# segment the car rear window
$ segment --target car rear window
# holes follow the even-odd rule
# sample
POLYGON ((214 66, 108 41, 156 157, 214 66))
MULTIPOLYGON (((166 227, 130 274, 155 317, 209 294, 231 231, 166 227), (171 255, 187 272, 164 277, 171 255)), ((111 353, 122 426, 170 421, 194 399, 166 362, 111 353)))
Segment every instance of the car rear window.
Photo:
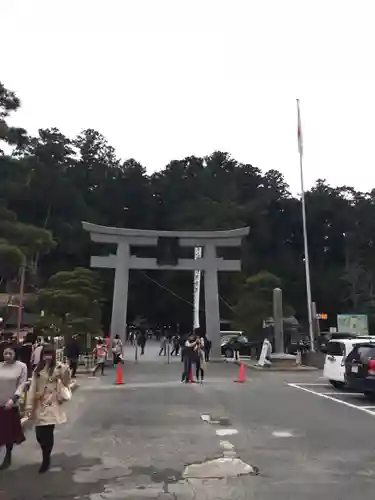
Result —
POLYGON ((343 343, 339 342, 329 342, 327 348, 327 354, 333 356, 344 356, 345 354, 345 348, 343 343))
POLYGON ((361 361, 364 362, 371 358, 371 359, 375 359, 375 347, 369 346, 358 346, 357 349, 356 349, 359 355, 361 361))

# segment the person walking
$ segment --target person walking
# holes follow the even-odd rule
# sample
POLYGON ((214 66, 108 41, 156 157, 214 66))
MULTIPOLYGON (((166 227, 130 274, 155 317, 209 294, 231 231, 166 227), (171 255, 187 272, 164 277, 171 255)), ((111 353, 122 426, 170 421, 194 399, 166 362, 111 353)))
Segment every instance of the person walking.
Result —
POLYGON ((106 363, 107 355, 107 351, 108 353, 107 347, 102 338, 98 338, 97 344, 93 351, 94 356, 96 360, 96 362, 95 366, 92 371, 93 376, 95 376, 99 368, 101 369, 101 375, 104 375, 105 361, 106 363))
POLYGON ((122 361, 123 351, 123 344, 118 334, 116 334, 114 338, 112 343, 113 363, 115 366, 122 361))
POLYGON ((65 349, 65 355, 68 360, 72 378, 76 378, 76 375, 78 364, 80 353, 80 349, 78 341, 78 336, 74 334, 68 343, 65 349))
POLYGON ((16 360, 16 348, 12 344, 5 347, 3 354, 4 361, 0 362, 0 448, 5 446, 5 455, 2 463, 0 466, 0 470, 4 470, 10 468, 12 457, 12 451, 15 444, 21 444, 25 438, 22 428, 19 410, 17 404, 24 390, 27 380, 27 366, 23 363, 16 360))
POLYGON ((54 443, 54 434, 55 426, 66 422, 67 419, 65 414, 62 410, 61 403, 67 398, 64 395, 64 389, 69 391, 70 375, 70 371, 67 365, 56 362, 56 352, 53 346, 46 344, 43 348, 40 361, 33 373, 29 390, 27 394, 27 400, 26 407, 27 415, 35 422, 35 428, 36 438, 42 452, 42 461, 39 469, 39 473, 46 473, 50 467, 50 461, 54 443))
POLYGON ((138 332, 136 340, 138 345, 141 349, 141 355, 144 355, 145 351, 145 347, 147 339, 147 337, 145 331, 142 329, 138 332))
POLYGON ((173 348, 171 352, 171 356, 173 356, 175 354, 177 356, 179 355, 180 347, 180 339, 178 334, 175 334, 172 338, 172 344, 173 348))
POLYGON ((167 344, 168 340, 166 335, 164 334, 163 334, 160 341, 160 345, 159 356, 160 356, 163 354, 165 357, 167 353, 167 344))
POLYGON ((43 347, 43 341, 40 341, 39 343, 38 339, 34 345, 32 354, 31 359, 32 370, 34 370, 39 363, 40 362, 41 354, 43 347))
POLYGON ((206 363, 209 362, 210 358, 210 353, 212 345, 212 344, 211 340, 206 337, 204 337, 204 359, 206 363))

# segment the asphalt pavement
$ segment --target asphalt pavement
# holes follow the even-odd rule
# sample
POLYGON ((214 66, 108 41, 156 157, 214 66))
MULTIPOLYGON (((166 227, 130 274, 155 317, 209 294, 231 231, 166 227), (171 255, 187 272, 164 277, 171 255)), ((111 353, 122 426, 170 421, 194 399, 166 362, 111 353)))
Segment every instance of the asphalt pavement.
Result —
POLYGON ((375 486, 375 455, 374 450, 375 408, 361 396, 330 388, 321 377, 321 372, 300 373, 262 372, 248 369, 246 384, 234 383, 239 367, 229 363, 212 363, 207 367, 205 384, 180 384, 181 364, 177 358, 168 363, 168 357, 157 356, 157 346, 149 343, 145 356, 134 362, 129 347, 124 368, 124 386, 115 386, 115 373, 110 369, 104 377, 89 378, 83 375, 78 378, 80 386, 66 407, 70 422, 58 428, 51 472, 41 476, 37 472, 40 456, 32 430, 28 431, 27 442, 15 449, 13 467, 0 475, 0 499, 16 500, 71 499, 109 500, 126 499, 137 500, 236 499, 286 500, 299 498, 314 499, 346 500, 350 498, 372 499, 375 486))

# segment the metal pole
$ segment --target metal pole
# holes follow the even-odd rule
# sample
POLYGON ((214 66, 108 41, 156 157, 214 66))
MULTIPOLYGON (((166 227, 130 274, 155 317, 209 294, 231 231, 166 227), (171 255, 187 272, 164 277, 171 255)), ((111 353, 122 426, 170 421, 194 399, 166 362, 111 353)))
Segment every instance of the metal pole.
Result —
MULTIPOLYGON (((200 293, 200 289, 201 277, 202 273, 201 270, 194 270, 193 287, 193 332, 200 327, 199 313, 200 293)), ((202 247, 195 247, 194 252, 194 259, 196 260, 202 258, 202 247)))
POLYGON ((138 348, 137 341, 135 341, 135 362, 138 363, 138 348))
POLYGON ((168 338, 167 351, 167 363, 170 364, 170 342, 168 338))
MULTIPOLYGON (((304 186, 303 165, 303 161, 302 138, 300 138, 300 146, 299 150, 300 156, 300 168, 301 190, 302 219, 303 225, 304 255, 305 253, 305 266, 306 282, 307 300, 308 316, 309 326, 310 344, 310 348, 311 352, 315 352, 314 340, 314 336, 312 314, 312 306, 311 285, 310 274, 309 257, 308 246, 307 229, 306 216, 305 197, 304 186)), ((297 99, 298 122, 300 128, 300 118, 299 99, 297 99)), ((300 134, 301 132, 299 127, 300 134)))
POLYGON ((314 302, 312 302, 312 316, 314 328, 314 336, 315 338, 320 335, 320 326, 319 317, 317 313, 316 303, 314 302))
POLYGON ((23 305, 24 299, 24 295, 25 273, 26 266, 23 264, 21 268, 20 290, 20 294, 18 310, 17 327, 17 342, 21 341, 20 340, 20 332, 22 321, 23 305))

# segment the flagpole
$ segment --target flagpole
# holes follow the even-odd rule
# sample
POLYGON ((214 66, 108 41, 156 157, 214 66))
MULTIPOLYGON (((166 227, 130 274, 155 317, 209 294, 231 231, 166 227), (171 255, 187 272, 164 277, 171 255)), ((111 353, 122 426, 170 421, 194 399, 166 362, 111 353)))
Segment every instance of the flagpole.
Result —
MULTIPOLYGON (((199 311, 200 295, 201 270, 194 270, 193 293, 193 332, 200 327, 199 311)), ((196 260, 202 258, 202 247, 195 247, 194 252, 194 259, 196 260)))
POLYGON ((303 235, 304 245, 305 263, 306 285, 309 329, 310 343, 310 351, 315 353, 313 324, 312 311, 312 302, 311 287, 310 270, 309 259, 308 242, 307 233, 306 212, 303 169, 303 152, 302 135, 300 114, 299 99, 297 99, 298 127, 298 140, 300 160, 300 170, 301 192, 302 219, 303 225, 303 235))

